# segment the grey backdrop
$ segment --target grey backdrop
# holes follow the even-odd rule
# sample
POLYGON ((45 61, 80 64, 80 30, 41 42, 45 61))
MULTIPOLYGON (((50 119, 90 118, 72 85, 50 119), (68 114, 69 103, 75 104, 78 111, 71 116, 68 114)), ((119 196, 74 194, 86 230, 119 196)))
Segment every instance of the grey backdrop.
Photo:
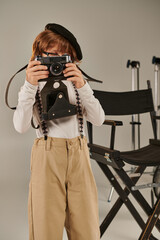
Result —
MULTIPOLYGON (((84 57, 81 66, 87 73, 96 78, 103 80, 103 84, 91 83, 92 88, 110 91, 127 91, 131 89, 131 69, 126 68, 127 59, 135 60, 139 60, 141 64, 140 73, 140 88, 146 88, 146 79, 150 79, 153 87, 154 85, 154 68, 151 62, 153 56, 160 56, 160 0, 83 0, 79 1, 75 0, 63 0, 59 1, 49 0, 42 1, 0 0, 0 73, 1 73, 0 86, 0 173, 0 239, 5 240, 28 240, 28 234, 27 209, 28 188, 30 173, 29 168, 31 147, 36 134, 32 128, 26 134, 20 134, 15 131, 12 121, 13 112, 6 107, 4 101, 4 94, 8 80, 15 72, 27 63, 31 55, 32 42, 38 33, 43 30, 45 25, 50 22, 58 23, 63 25, 75 34, 81 46, 84 57)), ((130 117, 123 118, 125 127, 117 129, 116 148, 127 149, 131 148, 131 134, 130 117)), ((9 97, 9 102, 14 107, 17 103, 17 95, 20 87, 23 83, 25 78, 25 71, 16 77, 11 87, 9 97)), ((105 145, 109 142, 108 138, 110 133, 110 129, 104 126, 100 127, 95 127, 95 142, 105 145)), ((144 115, 141 119, 143 123, 141 129, 141 146, 148 143, 148 138, 152 133, 150 123, 144 115)), ((98 187, 108 183, 97 165, 92 161, 93 170, 98 187)))

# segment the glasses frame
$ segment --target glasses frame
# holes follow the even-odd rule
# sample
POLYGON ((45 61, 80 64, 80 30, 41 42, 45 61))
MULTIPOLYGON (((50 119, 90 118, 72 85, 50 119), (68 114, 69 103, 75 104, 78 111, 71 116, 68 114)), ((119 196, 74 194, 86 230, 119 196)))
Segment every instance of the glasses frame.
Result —
POLYGON ((44 51, 42 52, 48 56, 50 55, 54 56, 52 55, 57 56, 61 56, 59 54, 55 53, 53 53, 44 51))

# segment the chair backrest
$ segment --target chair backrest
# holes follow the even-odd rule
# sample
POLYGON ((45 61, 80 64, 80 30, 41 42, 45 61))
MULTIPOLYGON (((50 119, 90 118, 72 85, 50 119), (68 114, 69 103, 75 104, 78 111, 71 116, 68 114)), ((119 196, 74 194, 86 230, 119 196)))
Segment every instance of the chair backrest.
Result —
POLYGON ((98 99, 102 106, 105 112, 105 115, 128 115, 144 113, 148 112, 152 112, 154 111, 154 107, 152 94, 152 90, 150 87, 149 89, 133 91, 125 92, 104 92, 106 91, 93 90, 95 97, 98 99))
MULTIPOLYGON (((156 119, 153 117, 157 114, 156 113, 154 109, 154 105, 153 101, 152 90, 150 86, 150 82, 148 79, 147 83, 148 85, 148 89, 139 90, 126 92, 110 92, 97 90, 93 90, 95 96, 99 101, 105 113, 105 115, 129 115, 145 113, 150 113, 152 126, 154 137, 156 140, 157 138, 157 126, 156 119)), ((92 135, 92 131, 91 127, 88 128, 90 128, 89 132, 91 132, 88 134, 92 135)), ((91 136, 90 140, 93 137, 91 136)), ((88 126, 90 125, 88 122, 88 126)))

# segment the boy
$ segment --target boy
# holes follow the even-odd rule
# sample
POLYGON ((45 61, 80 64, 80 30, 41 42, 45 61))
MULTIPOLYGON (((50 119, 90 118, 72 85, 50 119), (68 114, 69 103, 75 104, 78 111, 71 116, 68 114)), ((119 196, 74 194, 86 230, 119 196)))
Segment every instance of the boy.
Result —
POLYGON ((82 54, 81 49, 76 39, 72 33, 62 26, 57 24, 47 24, 44 31, 37 36, 33 44, 32 52, 32 56, 26 71, 26 80, 19 93, 18 105, 14 113, 13 121, 16 130, 21 133, 27 131, 31 124, 32 115, 36 119, 40 126, 36 131, 37 137, 34 142, 32 150, 30 166, 31 176, 29 185, 28 208, 29 236, 29 240, 62 240, 64 226, 65 226, 69 240, 100 240, 98 205, 98 198, 95 180, 92 172, 87 141, 83 127, 83 116, 94 125, 101 126, 105 119, 105 114, 98 100, 94 97, 93 92, 86 80, 85 81, 81 72, 76 65, 82 58, 82 54), (49 74, 48 68, 39 62, 34 60, 37 55, 46 56, 61 56, 66 53, 70 55, 72 62, 67 64, 63 73, 67 80, 62 80, 67 88, 70 103, 76 105, 79 109, 77 115, 70 116, 52 120, 44 123, 36 116, 35 98, 37 91, 41 91, 44 86, 45 82, 38 82, 38 80, 47 78, 49 74), (44 140, 44 134, 48 136, 44 140))

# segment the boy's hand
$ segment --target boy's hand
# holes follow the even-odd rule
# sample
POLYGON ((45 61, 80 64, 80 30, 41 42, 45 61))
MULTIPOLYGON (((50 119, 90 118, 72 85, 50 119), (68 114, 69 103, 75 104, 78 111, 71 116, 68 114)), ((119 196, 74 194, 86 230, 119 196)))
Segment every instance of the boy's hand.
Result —
POLYGON ((47 78, 49 73, 47 66, 41 65, 41 62, 40 61, 36 61, 32 60, 34 61, 29 61, 28 68, 27 66, 26 73, 26 80, 33 85, 38 85, 38 80, 47 78))
POLYGON ((80 88, 84 86, 85 84, 85 80, 84 82, 83 76, 81 72, 77 67, 76 64, 72 63, 68 63, 64 66, 66 66, 65 71, 64 69, 63 73, 65 77, 69 77, 69 78, 66 79, 69 81, 73 81, 74 85, 75 83, 76 88, 80 88), (69 76, 73 76, 71 77, 69 76))

